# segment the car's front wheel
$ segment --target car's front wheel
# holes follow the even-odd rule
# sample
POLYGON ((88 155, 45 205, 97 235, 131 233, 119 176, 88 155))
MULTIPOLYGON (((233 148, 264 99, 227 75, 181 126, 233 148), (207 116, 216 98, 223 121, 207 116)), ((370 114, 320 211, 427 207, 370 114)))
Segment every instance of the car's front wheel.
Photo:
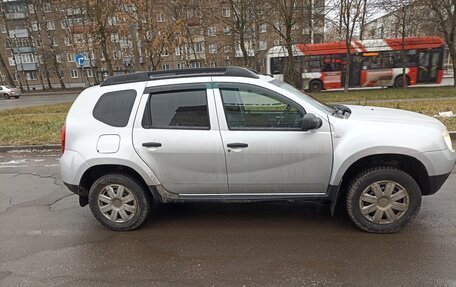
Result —
POLYGON ((151 207, 152 201, 151 194, 134 178, 124 174, 108 174, 95 181, 89 192, 89 204, 92 212, 96 219, 101 223, 112 230, 121 231, 133 230, 139 227, 148 217, 151 207))
POLYGON ((10 99, 11 96, 7 93, 4 93, 3 95, 4 99, 10 99))
POLYGON ((419 187, 415 180, 409 175, 403 171, 392 167, 375 167, 359 174, 351 183, 348 189, 347 198, 347 211, 352 221, 360 228, 365 231, 375 233, 393 233, 398 231, 416 217, 421 205, 421 192, 419 187))

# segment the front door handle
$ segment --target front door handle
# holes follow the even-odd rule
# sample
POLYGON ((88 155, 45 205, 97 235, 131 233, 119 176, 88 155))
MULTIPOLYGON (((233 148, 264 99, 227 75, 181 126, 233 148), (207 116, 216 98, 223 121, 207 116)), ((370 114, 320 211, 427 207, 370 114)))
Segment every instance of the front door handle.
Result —
POLYGON ((147 148, 151 148, 155 147, 155 148, 163 146, 161 145, 163 144, 156 142, 145 142, 147 143, 143 143, 142 146, 147 148))
POLYGON ((244 143, 231 143, 227 144, 227 147, 230 148, 247 148, 248 146, 248 144, 244 143))

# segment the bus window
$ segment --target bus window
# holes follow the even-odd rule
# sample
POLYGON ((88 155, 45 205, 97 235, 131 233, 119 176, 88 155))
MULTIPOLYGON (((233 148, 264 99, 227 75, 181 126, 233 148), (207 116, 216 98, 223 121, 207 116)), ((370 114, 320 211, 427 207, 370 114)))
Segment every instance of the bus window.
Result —
POLYGON ((271 73, 274 75, 279 74, 283 74, 286 58, 287 57, 273 57, 275 58, 271 58, 271 73))

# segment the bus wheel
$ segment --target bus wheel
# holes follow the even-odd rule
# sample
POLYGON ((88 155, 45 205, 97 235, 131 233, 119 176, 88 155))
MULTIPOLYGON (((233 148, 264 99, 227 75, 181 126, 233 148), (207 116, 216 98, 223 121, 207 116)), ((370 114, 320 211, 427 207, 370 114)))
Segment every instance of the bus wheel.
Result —
POLYGON ((322 90, 323 88, 323 83, 319 80, 314 80, 309 83, 309 90, 312 92, 318 92, 322 90))
MULTIPOLYGON (((398 76, 397 76, 395 80, 394 85, 395 88, 399 88, 403 87, 403 77, 404 76, 400 75, 398 76)), ((410 85, 409 84, 409 79, 407 75, 406 77, 406 86, 410 85)))

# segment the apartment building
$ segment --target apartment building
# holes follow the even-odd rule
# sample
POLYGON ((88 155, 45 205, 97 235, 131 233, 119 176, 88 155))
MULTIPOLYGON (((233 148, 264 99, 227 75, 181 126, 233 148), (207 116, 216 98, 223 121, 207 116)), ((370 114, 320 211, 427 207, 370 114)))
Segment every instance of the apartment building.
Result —
MULTIPOLYGON (((123 6, 101 7, 106 10, 84 7, 86 1, 9 0, 0 2, 0 53, 6 63, 6 67, 16 84, 26 90, 54 88, 86 87, 100 82, 109 75, 109 69, 114 74, 137 71, 176 69, 192 67, 219 67, 231 65, 249 66, 261 71, 265 71, 265 55, 271 47, 284 44, 276 30, 283 26, 279 19, 261 5, 239 6, 242 1, 231 1, 221 0, 199 1, 165 1, 161 0, 143 1, 147 8, 138 6, 141 1, 124 2, 123 6), (232 9, 248 9, 242 27, 237 20, 239 12, 232 9), (76 54, 84 55, 85 59, 83 66, 76 62, 76 54), (106 17, 102 27, 94 22, 102 17, 106 17), (100 41, 102 34, 107 38, 103 45, 100 41)), ((292 28, 294 42, 309 43, 318 43, 323 41, 325 0, 304 0, 298 16, 297 22, 292 28)), ((0 82, 6 82, 5 70, 0 72, 0 82)))

